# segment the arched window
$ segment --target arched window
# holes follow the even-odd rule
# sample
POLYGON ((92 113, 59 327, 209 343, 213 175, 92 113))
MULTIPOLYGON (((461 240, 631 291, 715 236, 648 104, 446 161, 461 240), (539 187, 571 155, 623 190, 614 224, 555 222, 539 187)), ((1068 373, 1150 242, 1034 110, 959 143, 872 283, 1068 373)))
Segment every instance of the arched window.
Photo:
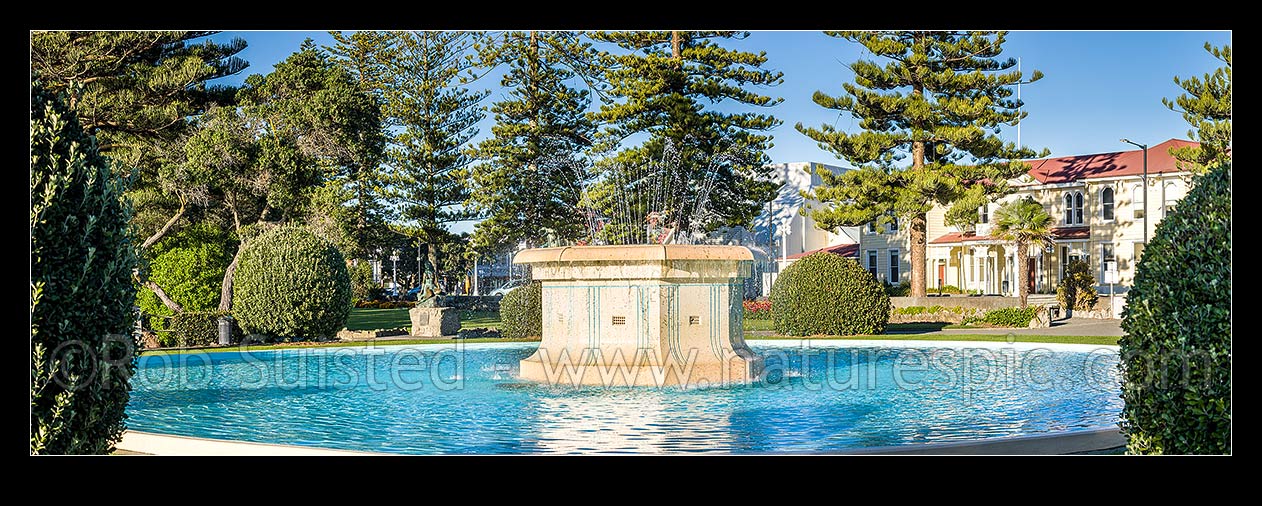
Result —
POLYGON ((1073 224, 1073 197, 1072 193, 1066 193, 1064 197, 1064 224, 1073 224))
POLYGON ((1144 196, 1143 185, 1141 184, 1133 187, 1132 192, 1131 205, 1133 212, 1133 219, 1143 219, 1145 215, 1144 212, 1144 196))
POLYGON ((1081 192, 1074 192, 1074 216, 1076 224, 1082 224, 1084 219, 1083 214, 1083 196, 1081 192))
POLYGON ((1164 189, 1162 212, 1163 218, 1171 212, 1177 203, 1183 196, 1183 191, 1175 182, 1167 182, 1164 189))
POLYGON ((1101 199, 1102 219, 1108 221, 1114 220, 1114 190, 1110 187, 1106 187, 1101 192, 1101 199))

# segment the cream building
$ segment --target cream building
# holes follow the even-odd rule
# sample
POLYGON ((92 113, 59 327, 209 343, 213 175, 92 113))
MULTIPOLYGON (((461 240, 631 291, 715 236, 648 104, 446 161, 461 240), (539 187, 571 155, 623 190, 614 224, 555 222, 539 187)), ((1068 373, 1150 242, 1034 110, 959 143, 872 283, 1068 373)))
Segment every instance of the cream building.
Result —
POLYGON ((763 212, 755 221, 754 238, 758 245, 767 245, 766 252, 770 264, 759 270, 762 281, 762 295, 767 295, 778 273, 797 259, 819 250, 827 250, 847 256, 853 256, 853 252, 860 239, 860 227, 843 227, 833 231, 820 229, 812 218, 801 211, 806 207, 819 206, 818 202, 805 199, 801 194, 822 184, 822 179, 815 170, 822 168, 838 174, 850 169, 814 162, 790 162, 771 164, 774 180, 782 185, 775 199, 767 203, 763 212))
MULTIPOLYGON (((927 290, 932 293, 940 285, 988 294, 1017 295, 1016 247, 990 237, 993 214, 1004 203, 1029 196, 1040 202, 1053 218, 1054 244, 1049 247, 1030 246, 1030 293, 1053 293, 1063 274, 1064 266, 1073 258, 1089 262, 1102 294, 1108 294, 1110 277, 1121 295, 1134 280, 1135 261, 1143 253, 1145 214, 1149 239, 1160 221, 1187 192, 1190 174, 1178 168, 1168 149, 1197 144, 1190 141, 1172 139, 1148 148, 1146 190, 1143 173, 1143 152, 1139 150, 1060 157, 1028 161, 1030 172, 1008 182, 1014 192, 979 209, 979 222, 971 231, 945 225, 945 209, 937 206, 927 214, 927 290), (1117 275, 1105 276, 1111 268, 1117 275)), ((870 225, 860 230, 859 261, 880 279, 894 282, 910 280, 910 242, 906 228, 899 226, 878 234, 870 225)))

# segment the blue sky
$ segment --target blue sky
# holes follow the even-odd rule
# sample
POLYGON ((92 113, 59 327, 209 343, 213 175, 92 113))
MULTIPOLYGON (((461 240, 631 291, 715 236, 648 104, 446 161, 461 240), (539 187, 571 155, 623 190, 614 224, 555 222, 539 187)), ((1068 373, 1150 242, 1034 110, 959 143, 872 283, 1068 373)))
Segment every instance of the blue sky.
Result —
MULTIPOLYGON (((1029 115, 1021 127, 1021 143, 1036 148, 1049 148, 1054 156, 1126 150, 1130 147, 1117 141, 1123 137, 1154 145, 1170 138, 1186 138, 1188 127, 1180 115, 1163 107, 1161 97, 1175 97, 1181 92, 1171 78, 1203 75, 1219 65, 1201 46, 1207 41, 1219 46, 1231 42, 1230 31, 1016 31, 1009 32, 1003 55, 1021 58, 1023 71, 1041 70, 1045 78, 1021 89, 1029 115)), ((784 122, 772 132, 775 146, 768 152, 774 162, 811 161, 847 165, 792 128, 799 121, 811 126, 828 123, 847 130, 857 129, 857 120, 815 105, 810 98, 815 90, 840 95, 841 85, 854 77, 844 65, 865 56, 858 45, 813 31, 754 31, 746 40, 731 42, 732 47, 768 53, 767 68, 784 72, 784 84, 761 89, 764 94, 785 98, 782 103, 768 110, 784 122)), ((326 31, 222 32, 216 39, 240 36, 250 44, 240 56, 250 62, 250 69, 225 81, 239 83, 250 73, 264 73, 297 49, 307 36, 325 46, 333 43, 326 31)), ((500 96, 498 76, 490 75, 474 85, 493 90, 488 105, 500 96)), ((481 136, 489 135, 491 121, 488 116, 481 127, 481 136)), ((1007 129, 1000 135, 1015 141, 1015 129, 1007 129)))

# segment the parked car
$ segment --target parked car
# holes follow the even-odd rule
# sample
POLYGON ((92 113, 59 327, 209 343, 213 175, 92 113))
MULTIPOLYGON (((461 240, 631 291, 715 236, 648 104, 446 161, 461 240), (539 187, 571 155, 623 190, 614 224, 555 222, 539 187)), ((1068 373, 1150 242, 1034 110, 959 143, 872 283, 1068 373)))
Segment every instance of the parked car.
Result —
POLYGON ((510 291, 525 284, 525 281, 521 280, 514 280, 490 292, 490 296, 502 296, 506 294, 510 291))

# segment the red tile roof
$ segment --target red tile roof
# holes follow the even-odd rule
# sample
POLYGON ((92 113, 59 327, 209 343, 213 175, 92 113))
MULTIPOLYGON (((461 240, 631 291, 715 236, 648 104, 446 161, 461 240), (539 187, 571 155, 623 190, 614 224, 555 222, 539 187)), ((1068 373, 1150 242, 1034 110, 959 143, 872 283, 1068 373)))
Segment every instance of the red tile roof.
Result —
MULTIPOLYGON (((1127 151, 1070 156, 1026 161, 1031 168, 1029 175, 1042 183, 1063 183, 1086 179, 1139 175, 1143 173, 1143 151, 1139 149, 1127 151)), ((1148 174, 1154 174, 1180 171, 1168 151, 1172 147, 1199 146, 1196 142, 1184 140, 1172 139, 1148 148, 1148 174)))
POLYGON ((978 236, 973 232, 968 232, 952 232, 939 237, 931 241, 930 244, 946 244, 953 243, 976 242, 997 240, 989 236, 978 236))
POLYGON ((845 257, 857 257, 859 248, 859 244, 841 244, 804 252, 788 255, 785 259, 798 259, 821 251, 836 254, 845 257))
MULTIPOLYGON (((1000 241, 996 238, 991 236, 978 236, 973 232, 954 232, 946 234, 930 241, 929 244, 957 244, 973 242, 994 241, 1000 241)), ((1085 239, 1089 238, 1089 227, 1083 226, 1079 227, 1065 227, 1053 228, 1051 231, 1052 235, 1055 240, 1064 240, 1085 239)))
POLYGON ((1051 231, 1053 238, 1058 240, 1085 239, 1089 238, 1089 227, 1083 226, 1081 227, 1065 227, 1053 228, 1051 231))

